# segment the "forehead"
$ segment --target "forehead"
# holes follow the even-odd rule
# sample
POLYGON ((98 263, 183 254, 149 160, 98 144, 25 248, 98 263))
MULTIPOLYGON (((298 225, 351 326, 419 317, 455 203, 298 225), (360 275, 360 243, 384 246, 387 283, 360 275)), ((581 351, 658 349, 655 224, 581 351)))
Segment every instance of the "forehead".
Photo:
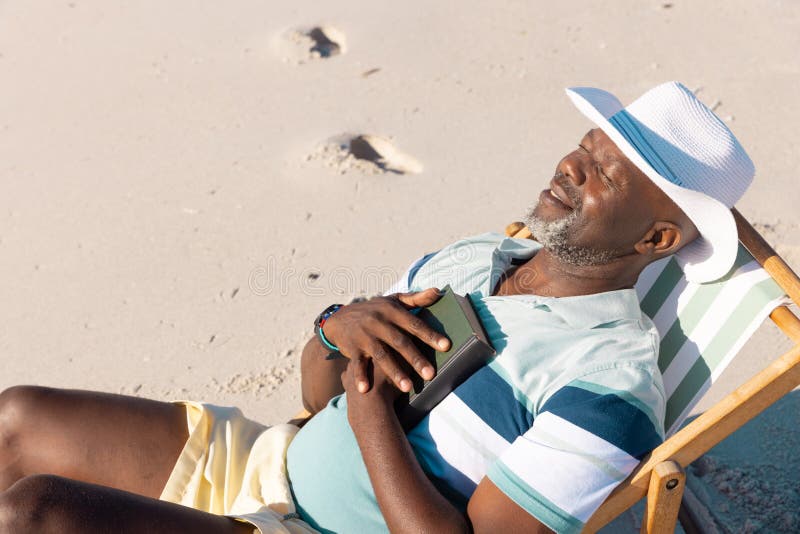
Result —
POLYGON ((619 171, 636 176, 645 180, 649 180, 644 173, 625 156, 603 130, 595 128, 586 133, 582 139, 582 143, 588 143, 591 147, 591 151, 595 159, 606 165, 612 165, 615 167, 619 167, 619 171))
POLYGON ((627 159, 604 131, 599 128, 593 128, 586 133, 583 138, 583 141, 589 141, 596 150, 601 150, 604 152, 608 152, 610 156, 613 156, 627 161, 627 159))

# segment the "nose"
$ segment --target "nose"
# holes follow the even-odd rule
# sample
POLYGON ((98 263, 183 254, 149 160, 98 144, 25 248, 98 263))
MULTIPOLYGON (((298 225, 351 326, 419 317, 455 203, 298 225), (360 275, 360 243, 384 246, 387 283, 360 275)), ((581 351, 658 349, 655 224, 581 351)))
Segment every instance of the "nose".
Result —
POLYGON ((581 186, 585 181, 585 175, 582 170, 581 159, 575 155, 570 155, 561 160, 557 170, 569 179, 575 186, 581 186))

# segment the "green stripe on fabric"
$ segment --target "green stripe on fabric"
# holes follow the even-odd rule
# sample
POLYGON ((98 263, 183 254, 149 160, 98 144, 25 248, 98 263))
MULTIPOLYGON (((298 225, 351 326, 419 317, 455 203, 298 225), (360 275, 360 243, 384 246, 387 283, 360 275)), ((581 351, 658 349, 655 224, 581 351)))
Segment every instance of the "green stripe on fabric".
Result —
MULTIPOLYGON (((500 460, 491 465, 487 473, 488 478, 509 497, 521 507, 547 526, 560 534, 580 533, 583 527, 583 522, 563 510, 531 487, 500 460)), ((560 483, 568 484, 570 481, 561 481, 560 483)))
POLYGON ((626 402, 632 405, 647 416, 662 439, 664 438, 664 431, 661 427, 661 420, 654 414, 650 405, 642 401, 630 392, 625 390, 620 390, 599 384, 579 380, 575 380, 569 384, 575 387, 578 387, 597 394, 602 395, 610 394, 615 395, 626 402))
POLYGON ((666 428, 670 428, 675 421, 683 412, 712 373, 729 352, 739 338, 766 305, 784 294, 780 287, 770 277, 751 287, 740 303, 728 318, 703 352, 703 356, 695 362, 668 400, 665 421, 666 428))
POLYGON ((665 427, 669 429, 687 406, 697 394, 700 389, 711 376, 711 372, 703 358, 699 358, 690 369, 687 374, 673 393, 668 402, 665 415, 665 427))
POLYGON ((723 285, 714 285, 700 288, 685 307, 664 336, 660 342, 658 363, 659 369, 663 373, 672 361, 686 341, 703 318, 714 301, 722 290, 723 285))
POLYGON ((697 326, 703 319, 719 294, 736 271, 753 260, 747 251, 740 246, 733 266, 727 275, 718 281, 700 286, 662 339, 660 343, 658 365, 662 373, 664 372, 697 326))
POLYGON ((673 257, 667 263, 663 270, 640 303, 640 307, 644 313, 652 319, 663 304, 678 282, 683 277, 683 273, 673 257))

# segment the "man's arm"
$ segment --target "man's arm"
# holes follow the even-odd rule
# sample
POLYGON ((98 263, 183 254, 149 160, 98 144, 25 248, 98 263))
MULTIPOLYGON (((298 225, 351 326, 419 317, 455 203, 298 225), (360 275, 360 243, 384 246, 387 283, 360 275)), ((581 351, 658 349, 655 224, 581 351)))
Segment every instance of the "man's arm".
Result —
POLYGON ((488 477, 483 477, 468 503, 467 514, 474 533, 478 534, 500 532, 507 534, 548 534, 554 532, 517 504, 498 488, 488 477))
POLYGON ((374 376, 372 387, 367 393, 361 394, 355 389, 356 366, 363 362, 352 362, 340 377, 347 393, 348 419, 357 441, 381 511, 391 533, 447 532, 452 533, 470 533, 470 527, 465 517, 439 493, 421 469, 407 440, 394 410, 394 401, 400 393, 388 380, 380 369, 373 369, 369 374, 374 376))
POLYGON ((313 414, 323 409, 330 399, 344 392, 341 380, 341 374, 346 368, 348 360, 344 358, 329 360, 324 359, 330 352, 315 335, 306 344, 301 355, 301 380, 302 400, 304 408, 313 414))
POLYGON ((359 394, 354 387, 354 366, 360 362, 354 362, 342 375, 341 380, 347 392, 349 422, 355 435, 380 508, 389 529, 393 533, 441 532, 464 533, 550 533, 549 529, 509 498, 486 477, 482 480, 470 501, 466 516, 453 506, 433 485, 420 466, 404 433, 394 410, 394 402, 399 392, 385 377, 380 369, 373 371, 374 385, 367 394, 359 394))

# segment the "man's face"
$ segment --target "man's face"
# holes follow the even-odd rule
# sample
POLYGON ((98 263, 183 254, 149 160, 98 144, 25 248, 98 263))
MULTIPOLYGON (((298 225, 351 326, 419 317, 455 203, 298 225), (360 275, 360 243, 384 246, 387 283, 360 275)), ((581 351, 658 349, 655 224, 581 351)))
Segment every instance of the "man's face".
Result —
POLYGON ((665 196, 639 169, 628 160, 602 130, 594 129, 587 133, 574 151, 566 155, 559 163, 549 188, 542 191, 537 204, 528 214, 526 222, 539 242, 563 261, 577 265, 594 265, 607 263, 616 258, 634 252, 633 246, 652 225, 658 202, 663 202, 665 196))

